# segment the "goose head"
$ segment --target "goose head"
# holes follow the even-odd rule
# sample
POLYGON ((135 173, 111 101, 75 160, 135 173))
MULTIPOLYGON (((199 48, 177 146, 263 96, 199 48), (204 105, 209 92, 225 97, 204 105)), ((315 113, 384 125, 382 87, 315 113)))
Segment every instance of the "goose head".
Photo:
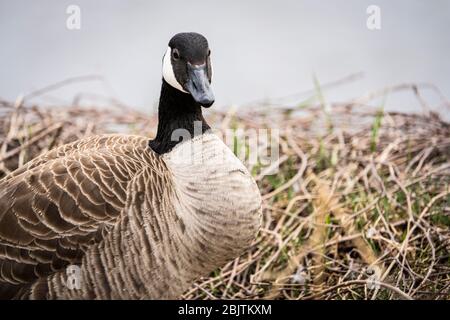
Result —
POLYGON ((199 33, 178 33, 169 41, 169 45, 163 59, 163 79, 171 86, 186 94, 190 94, 195 101, 204 107, 209 108, 214 102, 214 95, 211 88, 212 69, 211 65, 210 56, 211 52, 206 38, 199 33))

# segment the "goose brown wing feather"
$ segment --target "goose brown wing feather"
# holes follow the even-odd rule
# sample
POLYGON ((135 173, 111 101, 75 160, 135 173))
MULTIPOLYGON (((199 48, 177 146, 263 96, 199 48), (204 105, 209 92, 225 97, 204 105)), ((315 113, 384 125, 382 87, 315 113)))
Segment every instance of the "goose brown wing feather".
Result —
POLYGON ((87 138, 52 150, 31 161, 23 167, 15 171, 0 181, 0 298, 10 296, 12 291, 20 289, 20 285, 31 282, 39 277, 46 276, 70 264, 80 263, 85 251, 92 245, 99 242, 116 221, 125 203, 127 197, 126 192, 129 182, 144 167, 155 162, 156 155, 147 148, 147 141, 146 137, 114 135, 105 135, 87 138))

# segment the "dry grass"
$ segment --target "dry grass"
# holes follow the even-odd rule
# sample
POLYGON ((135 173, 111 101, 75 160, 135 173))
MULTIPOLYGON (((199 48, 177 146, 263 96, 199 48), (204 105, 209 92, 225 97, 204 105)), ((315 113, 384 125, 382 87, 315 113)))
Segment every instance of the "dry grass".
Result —
MULTIPOLYGON (((286 109, 254 108, 240 113, 208 111, 211 124, 217 128, 280 128, 280 171, 273 175, 261 175, 265 168, 256 165, 250 168, 256 178, 263 196, 263 226, 254 244, 246 253, 197 283, 183 296, 188 299, 450 299, 450 125, 429 111, 422 115, 384 112, 365 105, 375 96, 371 95, 345 104, 331 104, 331 115, 320 99, 318 104, 286 109)), ((43 107, 26 106, 20 101, 14 103, 0 102, 0 178, 39 154, 51 148, 94 133, 127 132, 153 136, 157 118, 119 107, 103 110, 73 106, 47 109, 43 107)), ((410 85, 412 89, 418 94, 417 87, 410 85)))

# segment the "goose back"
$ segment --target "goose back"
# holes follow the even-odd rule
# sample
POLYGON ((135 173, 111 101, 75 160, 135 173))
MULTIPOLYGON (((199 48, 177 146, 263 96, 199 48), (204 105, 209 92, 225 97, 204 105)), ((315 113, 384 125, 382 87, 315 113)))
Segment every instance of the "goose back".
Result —
POLYGON ((9 298, 23 286, 72 264, 79 264, 87 248, 101 241, 105 235, 112 228, 125 204, 128 185, 134 176, 146 165, 157 171, 163 166, 154 153, 148 151, 148 139, 137 136, 111 135, 89 137, 57 148, 31 161, 25 166, 15 171, 0 181, 0 297, 9 298))

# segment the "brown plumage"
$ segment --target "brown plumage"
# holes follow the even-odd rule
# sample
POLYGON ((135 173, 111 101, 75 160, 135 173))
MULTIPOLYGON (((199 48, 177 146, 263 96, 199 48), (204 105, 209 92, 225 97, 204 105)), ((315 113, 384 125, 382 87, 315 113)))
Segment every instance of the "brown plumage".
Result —
POLYGON ((128 185, 137 172, 143 170, 142 156, 153 169, 158 171, 158 162, 154 154, 150 152, 137 153, 146 149, 148 141, 142 137, 130 136, 103 136, 90 138, 57 148, 33 160, 27 165, 4 178, 0 184, 0 293, 4 292, 13 294, 19 286, 33 282, 39 277, 43 277, 70 264, 79 264, 87 248, 100 241, 116 221, 126 202, 128 185), (121 158, 124 153, 128 158, 121 158), (4 282, 13 286, 5 286, 4 282))
POLYGON ((235 256, 250 243, 259 225, 260 198, 256 186, 247 171, 214 134, 207 133, 180 145, 166 155, 160 156, 150 150, 146 137, 117 135, 95 136, 60 147, 41 156, 3 179, 0 184, 0 292, 3 298, 148 298, 174 298, 181 294, 196 277, 206 274, 235 256), (65 267, 73 264, 82 266, 82 289, 68 290, 65 267), (202 156, 212 160, 199 162, 196 158, 183 163, 184 150, 201 141, 203 150, 202 156), (221 156, 226 151, 225 162, 220 163, 212 157, 221 156))
POLYGON ((151 142, 145 136, 111 135, 94 136, 51 150, 0 180, 0 298, 76 299, 120 299, 177 298, 200 276, 205 275, 238 255, 251 243, 259 226, 261 201, 257 186, 247 170, 218 137, 212 134, 202 116, 199 103, 188 94, 182 93, 163 81, 157 138, 151 142), (192 120, 202 121, 202 133, 180 143, 173 144, 167 140, 167 131, 180 128, 192 132, 192 120), (67 266, 76 265, 80 268, 79 288, 71 288, 68 284, 67 266))

